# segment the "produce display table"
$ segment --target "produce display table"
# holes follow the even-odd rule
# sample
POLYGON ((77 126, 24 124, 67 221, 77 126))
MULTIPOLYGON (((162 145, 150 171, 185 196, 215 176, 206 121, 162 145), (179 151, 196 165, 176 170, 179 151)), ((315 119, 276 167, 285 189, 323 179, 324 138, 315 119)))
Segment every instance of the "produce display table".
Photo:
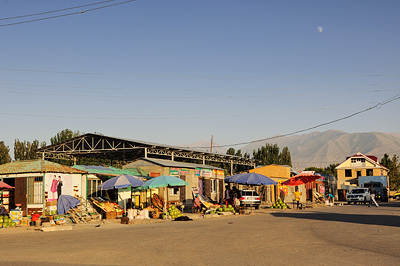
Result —
POLYGON ((106 201, 96 198, 92 198, 91 200, 96 210, 102 215, 103 219, 115 219, 123 216, 124 212, 123 208, 116 203, 108 201, 106 201))

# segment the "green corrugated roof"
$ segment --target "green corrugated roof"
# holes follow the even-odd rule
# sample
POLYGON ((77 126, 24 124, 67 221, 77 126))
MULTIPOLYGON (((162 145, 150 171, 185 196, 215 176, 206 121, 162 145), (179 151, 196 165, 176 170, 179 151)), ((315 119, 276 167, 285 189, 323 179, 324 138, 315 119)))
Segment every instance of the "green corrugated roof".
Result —
POLYGON ((109 176, 128 175, 139 176, 145 177, 149 175, 149 172, 142 169, 136 168, 122 169, 110 166, 98 166, 78 165, 74 165, 73 168, 86 171, 91 174, 93 174, 109 176))
POLYGON ((67 166, 52 162, 43 160, 28 160, 24 161, 17 161, 1 165, 0 166, 0 174, 11 174, 34 173, 44 173, 48 172, 57 173, 86 173, 86 171, 82 171, 81 169, 77 169, 67 166))
POLYGON ((110 166, 107 167, 121 174, 124 174, 138 176, 149 176, 149 171, 143 170, 145 169, 135 168, 129 168, 123 169, 117 168, 110 166))

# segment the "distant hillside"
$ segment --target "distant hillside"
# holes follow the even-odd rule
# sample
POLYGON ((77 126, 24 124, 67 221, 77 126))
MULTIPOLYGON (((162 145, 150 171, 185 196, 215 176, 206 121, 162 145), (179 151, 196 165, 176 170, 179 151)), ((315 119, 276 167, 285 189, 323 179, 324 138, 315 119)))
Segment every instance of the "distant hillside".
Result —
MULTIPOLYGON (((341 163, 349 156, 356 154, 358 152, 368 155, 375 155, 379 160, 383 157, 384 153, 388 153, 390 157, 394 154, 400 154, 400 133, 381 133, 377 132, 361 133, 348 133, 336 130, 331 130, 324 132, 314 132, 309 134, 297 135, 286 137, 278 138, 267 142, 278 145, 281 149, 287 145, 291 153, 293 166, 295 170, 302 170, 306 167, 312 166, 319 167, 324 167, 332 163, 341 163)), ((251 154, 258 148, 265 145, 266 142, 259 142, 250 144, 242 148, 242 153, 247 152, 251 154)))

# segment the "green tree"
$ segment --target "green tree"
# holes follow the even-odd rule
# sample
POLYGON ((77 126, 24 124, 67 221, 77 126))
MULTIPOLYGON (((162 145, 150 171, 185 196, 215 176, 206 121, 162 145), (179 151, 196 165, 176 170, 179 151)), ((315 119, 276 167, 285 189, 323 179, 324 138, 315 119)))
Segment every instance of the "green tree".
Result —
POLYGON ((266 143, 266 145, 257 149, 257 151, 253 150, 253 158, 257 161, 257 165, 265 165, 276 164, 280 164, 280 150, 277 144, 271 145, 273 144, 266 143))
POLYGON ((393 155, 392 160, 387 153, 386 155, 386 152, 380 162, 380 164, 387 168, 389 170, 388 174, 389 180, 389 186, 391 190, 396 190, 400 188, 400 169, 399 158, 397 155, 393 155))
POLYGON ((336 167, 340 164, 330 164, 330 165, 324 168, 313 167, 309 167, 305 168, 305 171, 315 171, 317 173, 324 175, 332 176, 336 176, 337 174, 336 167))
POLYGON ((281 166, 282 165, 287 165, 292 166, 291 155, 289 150, 288 147, 284 147, 281 152, 279 158, 281 166))
POLYGON ((0 164, 3 164, 11 162, 11 158, 9 152, 10 151, 9 147, 5 145, 4 141, 0 141, 0 164))
POLYGON ((70 139, 74 138, 82 134, 78 131, 73 131, 69 129, 65 129, 59 132, 53 137, 50 140, 51 145, 58 143, 63 142, 70 139))
MULTIPOLYGON (((28 141, 20 141, 19 139, 15 139, 14 144, 14 159, 17 160, 30 160, 38 158, 36 153, 39 147, 39 142, 36 138, 32 143, 28 141)), ((44 143, 42 142, 42 144, 46 144, 44 143)))

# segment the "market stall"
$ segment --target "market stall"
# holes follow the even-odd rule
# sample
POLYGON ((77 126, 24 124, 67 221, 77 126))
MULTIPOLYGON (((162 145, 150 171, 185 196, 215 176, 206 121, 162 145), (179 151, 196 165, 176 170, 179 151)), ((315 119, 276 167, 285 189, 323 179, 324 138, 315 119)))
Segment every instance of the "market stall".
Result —
POLYGON ((12 198, 13 187, 1 181, 0 182, 0 207, 3 207, 8 213, 11 209, 12 201, 13 196, 12 198))
POLYGON ((89 198, 97 212, 101 215, 102 219, 108 219, 106 220, 119 218, 123 216, 125 212, 123 208, 117 204, 117 203, 105 200, 101 198, 89 198))
MULTIPOLYGON (((123 188, 130 188, 142 186, 144 182, 137 177, 129 175, 121 175, 116 177, 115 177, 108 180, 99 186, 99 189, 106 190, 117 190, 123 188)), ((116 203, 110 201, 106 201, 100 198, 94 198, 92 201, 94 205, 103 216, 104 219, 113 219, 117 218, 122 217, 125 212, 124 208, 123 208, 116 203)))

